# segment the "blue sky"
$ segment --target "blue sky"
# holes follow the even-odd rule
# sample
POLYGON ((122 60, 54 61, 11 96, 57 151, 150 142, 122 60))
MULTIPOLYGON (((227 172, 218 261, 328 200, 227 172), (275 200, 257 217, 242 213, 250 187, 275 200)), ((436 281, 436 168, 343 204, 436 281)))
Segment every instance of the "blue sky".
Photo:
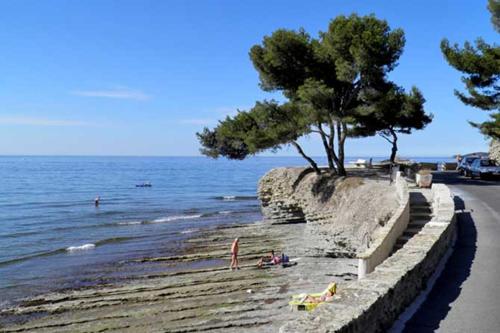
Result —
MULTIPOLYGON (((232 0, 126 1, 62 1, 5 1, 0 4, 0 154, 125 155, 199 155, 195 132, 236 110, 248 108, 257 100, 278 96, 259 90, 257 74, 248 57, 250 47, 278 28, 304 29, 316 37, 319 30, 325 30, 330 20, 340 14, 374 14, 388 21, 391 27, 404 29, 407 41, 405 50, 391 78, 408 90, 414 84, 422 90, 427 101, 426 109, 434 114, 434 121, 428 128, 400 139, 400 154, 407 156, 440 156, 487 149, 488 142, 465 120, 483 121, 487 113, 462 105, 453 94, 453 88, 462 88, 459 73, 447 65, 439 49, 439 42, 444 37, 459 43, 481 37, 490 42, 498 41, 498 35, 492 28, 485 0, 401 1, 392 0, 376 1, 335 0, 325 1, 236 1, 232 0)), ((346 146, 348 155, 388 156, 390 148, 382 138, 351 139, 346 146)), ((302 140, 308 153, 315 156, 323 154, 319 142, 314 138, 302 140)), ((285 148, 278 154, 295 155, 294 150, 285 148)))

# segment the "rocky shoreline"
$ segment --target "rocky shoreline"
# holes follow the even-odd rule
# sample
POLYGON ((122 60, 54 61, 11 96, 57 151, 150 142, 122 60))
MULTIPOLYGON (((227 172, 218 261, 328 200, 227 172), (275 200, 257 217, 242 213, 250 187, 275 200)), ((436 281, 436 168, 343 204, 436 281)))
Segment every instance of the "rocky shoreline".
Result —
POLYGON ((285 323, 304 314, 290 311, 288 304, 293 294, 322 292, 330 282, 336 282, 340 291, 358 277, 356 253, 369 246, 370 235, 389 219, 397 202, 394 186, 378 170, 352 170, 353 177, 341 178, 326 174, 317 176, 303 168, 280 168, 271 170, 259 183, 259 197, 263 207, 264 221, 248 224, 237 224, 198 231, 183 243, 180 252, 168 257, 137 258, 121 262, 120 265, 140 265, 155 268, 118 282, 103 277, 102 284, 79 290, 70 290, 52 293, 26 300, 19 305, 0 311, 0 332, 199 332, 208 331, 241 332, 276 332, 285 323), (297 265, 285 268, 279 266, 258 270, 256 263, 263 255, 268 255, 271 250, 286 253, 297 265), (230 243, 237 236, 240 240, 240 270, 230 271, 230 243))
POLYGON ((165 273, 143 275, 121 285, 103 285, 81 290, 74 290, 48 294, 24 301, 21 305, 1 311, 0 332, 82 332, 111 331, 121 332, 158 331, 166 332, 239 331, 244 328, 246 332, 276 332, 281 324, 298 315, 289 310, 288 303, 292 294, 322 291, 330 281, 336 281, 341 289, 343 283, 356 278, 357 260, 349 259, 304 256, 302 248, 305 224, 283 225, 271 225, 258 222, 250 225, 239 225, 203 231, 187 241, 182 254, 170 257, 145 258, 123 263, 144 265, 152 263, 168 267, 165 273), (279 266, 266 269, 256 269, 256 261, 271 250, 284 251, 299 264, 286 269, 279 266), (230 241, 235 237, 240 237, 240 270, 232 271, 228 270, 230 241))

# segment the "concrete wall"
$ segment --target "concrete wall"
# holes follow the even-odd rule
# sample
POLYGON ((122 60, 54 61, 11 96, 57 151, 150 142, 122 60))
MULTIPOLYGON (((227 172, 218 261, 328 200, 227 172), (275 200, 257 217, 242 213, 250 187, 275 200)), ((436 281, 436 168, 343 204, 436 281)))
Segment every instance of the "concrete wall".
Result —
POLYGON ((383 262, 391 253, 397 240, 403 233, 406 229, 408 225, 410 216, 410 208, 408 186, 402 175, 399 171, 396 178, 396 188, 400 205, 392 217, 385 226, 377 230, 372 237, 372 240, 368 249, 362 253, 358 254, 358 279, 361 279, 374 270, 376 266, 383 262))
POLYGON ((416 297, 424 287, 451 243, 455 232, 454 205, 450 190, 444 185, 436 184, 432 188, 435 196, 434 208, 436 216, 416 235, 409 240, 402 248, 375 268, 372 273, 367 274, 365 278, 339 288, 332 302, 320 304, 312 313, 302 313, 300 317, 293 321, 285 323, 280 329, 280 333, 305 332, 336 332, 349 333, 360 332, 367 333, 387 331, 400 314, 416 297))

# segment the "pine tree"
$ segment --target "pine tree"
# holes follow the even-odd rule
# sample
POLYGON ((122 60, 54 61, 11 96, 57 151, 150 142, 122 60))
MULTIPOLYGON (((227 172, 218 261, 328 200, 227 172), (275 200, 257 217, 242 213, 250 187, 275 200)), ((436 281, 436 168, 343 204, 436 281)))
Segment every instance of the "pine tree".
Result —
MULTIPOLYGON (((494 111, 490 116, 493 120, 480 123, 476 123, 470 122, 472 126, 479 128, 482 133, 488 136, 496 139, 500 139, 500 87, 499 83, 500 77, 500 47, 496 44, 491 45, 486 43, 483 39, 477 38, 474 46, 469 42, 466 41, 462 49, 455 43, 452 47, 448 40, 444 39, 441 43, 441 49, 445 57, 449 64, 464 74, 462 80, 465 85, 466 93, 455 90, 457 97, 465 104, 487 111, 494 111)), ((488 7, 492 15, 492 22, 497 32, 500 32, 500 0, 489 0, 488 7)))

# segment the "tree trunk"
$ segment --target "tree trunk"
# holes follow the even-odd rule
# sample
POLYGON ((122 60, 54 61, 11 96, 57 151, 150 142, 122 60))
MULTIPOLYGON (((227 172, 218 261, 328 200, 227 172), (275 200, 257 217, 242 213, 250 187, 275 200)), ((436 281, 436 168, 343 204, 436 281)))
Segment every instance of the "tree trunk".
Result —
POLYGON ((394 163, 398 149, 397 145, 397 141, 398 139, 395 131, 391 129, 390 132, 393 138, 392 142, 391 140, 392 146, 390 159, 391 163, 394 163))
POLYGON ((337 173, 338 173, 338 169, 339 161, 334 148, 335 128, 334 123, 332 119, 330 119, 329 123, 330 133, 329 142, 330 152, 333 160, 336 166, 335 171, 337 173))
POLYGON ((309 162, 309 163, 314 170, 316 174, 320 175, 320 170, 317 165, 315 161, 304 153, 303 149, 301 147, 297 142, 293 141, 291 143, 297 150, 300 155, 309 162))
POLYGON ((337 166, 338 170, 338 174, 342 176, 346 176, 347 175, 344 164, 345 158, 344 151, 344 147, 347 133, 346 132, 347 128, 345 124, 340 121, 337 122, 338 146, 338 161, 337 166))
MULTIPOLYGON (((328 165, 330 170, 336 172, 336 171, 332 155, 332 150, 327 140, 327 136, 323 129, 320 122, 319 124, 318 122, 318 127, 319 133, 321 137, 324 148, 327 155, 328 165)), ((330 138, 332 134, 333 133, 330 133, 330 138)))

